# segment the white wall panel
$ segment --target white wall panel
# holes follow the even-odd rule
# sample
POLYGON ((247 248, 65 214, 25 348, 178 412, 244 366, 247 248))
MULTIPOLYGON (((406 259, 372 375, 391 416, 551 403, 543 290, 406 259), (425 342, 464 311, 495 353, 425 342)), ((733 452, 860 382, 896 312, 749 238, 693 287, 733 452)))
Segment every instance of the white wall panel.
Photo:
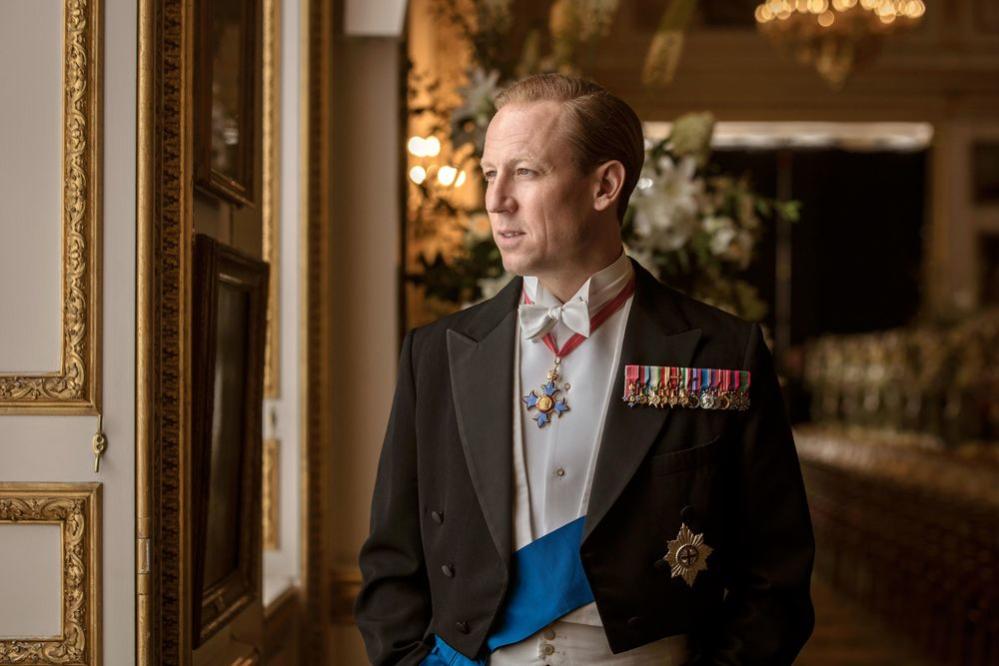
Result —
POLYGON ((3 0, 0 4, 0 78, 5 102, 0 107, 0 373, 30 373, 53 372, 60 370, 61 350, 62 156, 63 126, 63 0, 3 0))
POLYGON ((0 599, 4 600, 0 605, 0 638, 39 637, 52 637, 60 634, 62 627, 61 557, 62 553, 61 526, 54 524, 25 524, 1 523, 0 528, 0 599))
MULTIPOLYGON (((103 482, 102 567, 103 665, 128 666, 135 663, 135 430, 135 360, 136 110, 137 4, 132 0, 103 0, 103 131, 100 139, 103 150, 103 280, 100 286, 103 305, 102 347, 103 427, 109 443, 98 474, 94 474, 91 441, 97 427, 97 416, 31 415, 0 415, 0 481, 61 482, 103 482)), ((21 280, 20 286, 38 305, 49 301, 38 285, 21 280)), ((14 221, 0 214, 0 248, 14 221)), ((60 201, 61 176, 59 182, 45 187, 46 198, 60 201)), ((14 581, 19 597, 35 595, 32 586, 24 581, 14 581)), ((36 11, 45 10, 53 0, 23 0, 36 11)), ((43 353, 51 345, 37 338, 33 343, 43 353)), ((7 100, 19 101, 6 92, 0 114, 6 113, 7 100)), ((22 0, 0 0, 0 12, 10 3, 22 0)), ((0 30, 8 29, 4 15, 0 13, 0 30)), ((58 43, 48 42, 44 48, 59 51, 58 43)), ((0 153, 0 166, 9 163, 8 156, 0 153)), ((0 332, 0 349, 8 345, 0 332)), ((0 330, 6 324, 0 312, 0 330)), ((0 636, 10 633, 0 626, 0 636)), ((0 605, 8 603, 5 595, 0 605)))

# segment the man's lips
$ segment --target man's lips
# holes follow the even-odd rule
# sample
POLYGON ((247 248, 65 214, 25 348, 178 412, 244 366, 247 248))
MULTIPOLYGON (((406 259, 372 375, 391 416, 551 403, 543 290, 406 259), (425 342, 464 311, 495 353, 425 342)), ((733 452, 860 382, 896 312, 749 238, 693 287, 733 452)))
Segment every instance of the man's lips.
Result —
POLYGON ((496 234, 504 238, 511 238, 519 236, 524 235, 524 232, 515 230, 501 230, 496 232, 498 233, 496 234))

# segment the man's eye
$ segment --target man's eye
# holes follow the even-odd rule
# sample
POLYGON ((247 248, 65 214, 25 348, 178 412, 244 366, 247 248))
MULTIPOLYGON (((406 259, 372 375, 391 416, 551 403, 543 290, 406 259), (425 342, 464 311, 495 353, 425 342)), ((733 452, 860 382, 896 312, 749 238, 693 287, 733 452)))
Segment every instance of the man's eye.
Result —
POLYGON ((495 172, 493 171, 487 171, 483 172, 483 177, 488 181, 492 180, 495 176, 495 172))
POLYGON ((525 168, 518 168, 516 171, 517 175, 522 175, 524 176, 533 174, 535 172, 531 169, 525 168))

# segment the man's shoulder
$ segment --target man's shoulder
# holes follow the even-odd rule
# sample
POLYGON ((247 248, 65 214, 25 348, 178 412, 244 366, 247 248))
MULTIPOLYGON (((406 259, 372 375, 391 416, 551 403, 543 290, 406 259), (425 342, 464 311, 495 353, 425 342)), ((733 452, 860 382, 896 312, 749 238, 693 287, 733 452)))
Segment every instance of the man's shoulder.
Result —
POLYGON ((520 290, 521 277, 515 275, 499 292, 490 298, 484 299, 425 324, 413 328, 411 332, 415 344, 425 344, 432 341, 442 341, 446 339, 446 332, 450 329, 475 339, 491 330, 511 310, 516 309, 516 300, 520 290))
POLYGON ((695 298, 667 285, 662 285, 663 289, 670 292, 677 305, 684 313, 690 322, 696 326, 714 331, 744 331, 755 323, 707 302, 695 298))
POLYGON ((736 351, 744 351, 757 324, 706 302, 699 300, 665 284, 658 283, 662 299, 668 299, 673 308, 681 314, 690 328, 700 329, 705 343, 712 345, 721 345, 736 351))
POLYGON ((435 320, 412 328, 411 333, 415 342, 418 338, 422 343, 426 340, 444 336, 448 329, 463 330, 467 324, 474 320, 479 312, 487 302, 483 301, 443 316, 435 320))

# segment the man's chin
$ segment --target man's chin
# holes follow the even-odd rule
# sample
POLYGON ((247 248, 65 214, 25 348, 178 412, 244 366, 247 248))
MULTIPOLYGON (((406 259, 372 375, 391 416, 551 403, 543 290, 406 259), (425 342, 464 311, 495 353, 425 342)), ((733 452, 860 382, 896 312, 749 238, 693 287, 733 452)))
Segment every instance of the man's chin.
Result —
POLYGON ((510 274, 522 276, 532 274, 530 263, 519 258, 510 256, 505 256, 501 255, 504 270, 510 274))

